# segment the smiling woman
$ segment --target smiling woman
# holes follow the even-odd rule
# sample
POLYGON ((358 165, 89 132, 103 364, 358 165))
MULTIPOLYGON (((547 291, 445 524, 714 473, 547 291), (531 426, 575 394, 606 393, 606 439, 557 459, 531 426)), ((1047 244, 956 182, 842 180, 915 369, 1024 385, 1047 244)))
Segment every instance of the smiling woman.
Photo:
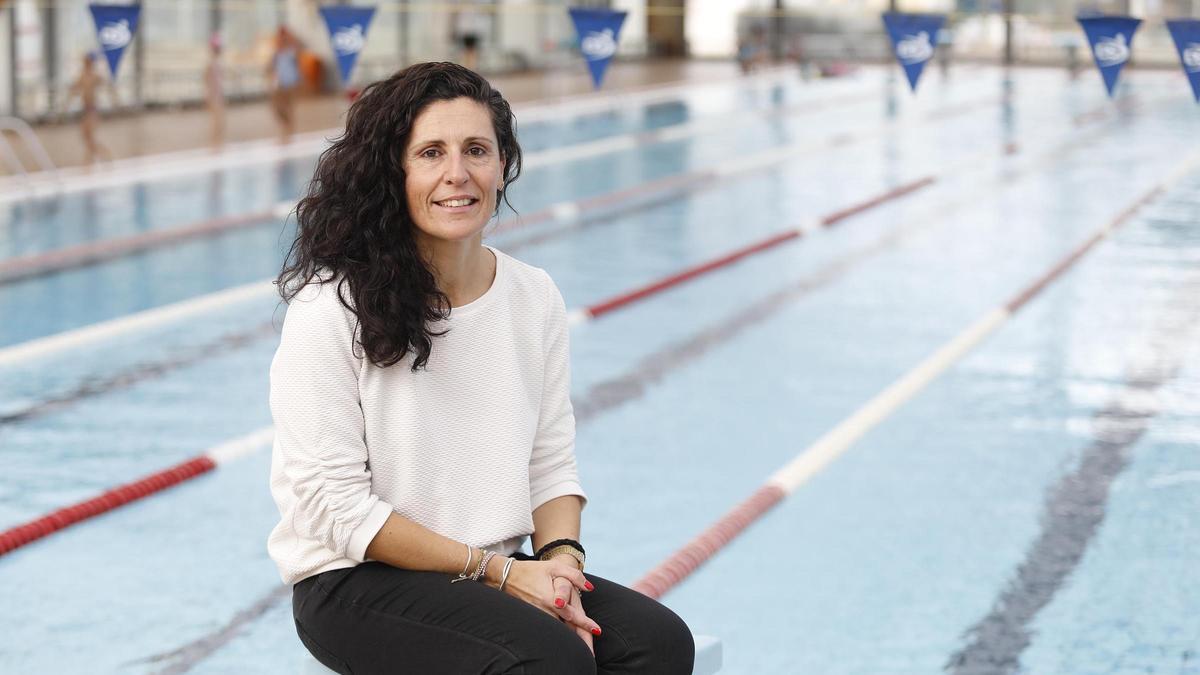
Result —
POLYGON ((271 371, 271 407, 276 426, 270 486, 281 515, 267 545, 285 583, 293 584, 293 613, 299 638, 316 658, 337 672, 506 673, 691 673, 695 646, 687 625, 656 600, 584 571, 585 551, 580 539, 580 514, 587 500, 578 478, 574 453, 575 425, 570 401, 568 332, 564 302, 549 275, 482 244, 482 233, 521 167, 510 106, 482 77, 453 63, 416 64, 368 88, 349 111, 346 132, 322 155, 308 194, 298 207, 298 233, 277 283, 289 309, 271 371), (534 555, 519 551, 530 536, 534 555))

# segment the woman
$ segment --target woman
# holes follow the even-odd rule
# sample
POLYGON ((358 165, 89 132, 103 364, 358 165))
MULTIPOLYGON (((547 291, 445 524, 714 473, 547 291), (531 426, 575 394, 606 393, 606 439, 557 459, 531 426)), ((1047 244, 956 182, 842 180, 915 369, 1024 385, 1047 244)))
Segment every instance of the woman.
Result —
POLYGON ((267 544, 285 582, 293 584, 293 612, 300 639, 321 662, 338 672, 487 673, 691 673, 694 644, 688 628, 675 614, 648 597, 582 571, 586 558, 579 540, 580 513, 586 499, 577 477, 569 387, 567 322, 562 297, 547 274, 482 244, 482 231, 520 171, 521 156, 508 103, 469 68, 447 63, 417 64, 367 88, 349 111, 345 133, 322 156, 308 194, 298 205, 298 234, 278 283, 289 309, 271 372, 271 405, 277 428, 270 487, 283 516, 267 544), (534 557, 518 551, 531 534, 534 557))
MULTIPOLYGON (((100 120, 98 108, 98 90, 105 81, 103 77, 96 72, 95 64, 97 53, 89 51, 83 55, 82 68, 79 76, 69 87, 67 100, 64 105, 69 106, 77 95, 82 103, 82 113, 80 127, 85 153, 84 163, 90 165, 98 158, 109 161, 113 159, 111 152, 97 140, 96 134, 100 120)), ((108 84, 110 100, 116 102, 115 90, 110 81, 108 84)))
POLYGON ((267 70, 271 107, 279 125, 281 142, 288 142, 295 131, 295 96, 300 80, 299 53, 299 42, 287 28, 281 25, 278 29, 275 44, 267 70))
POLYGON ((226 105, 224 93, 224 70, 221 58, 222 41, 219 33, 213 32, 209 39, 210 55, 204 75, 206 105, 210 115, 210 142, 213 147, 219 146, 224 142, 225 128, 225 111, 226 105))

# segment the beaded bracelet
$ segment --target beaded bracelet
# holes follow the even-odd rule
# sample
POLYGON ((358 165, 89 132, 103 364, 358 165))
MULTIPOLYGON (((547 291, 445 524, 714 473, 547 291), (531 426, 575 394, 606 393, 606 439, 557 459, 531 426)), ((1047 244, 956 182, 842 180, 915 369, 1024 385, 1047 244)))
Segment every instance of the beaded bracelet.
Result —
POLYGON ((491 559, 497 554, 493 551, 486 551, 479 565, 471 577, 471 581, 477 581, 485 574, 486 568, 491 559))

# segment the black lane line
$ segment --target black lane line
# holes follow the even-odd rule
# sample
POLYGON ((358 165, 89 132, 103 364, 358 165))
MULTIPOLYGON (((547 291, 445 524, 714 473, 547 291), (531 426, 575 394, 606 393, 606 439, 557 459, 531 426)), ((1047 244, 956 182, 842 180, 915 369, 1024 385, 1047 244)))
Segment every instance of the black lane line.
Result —
MULTIPOLYGON (((208 351, 186 362, 182 356, 177 366, 175 360, 135 367, 132 371, 117 374, 101 382, 84 383, 75 390, 57 398, 38 403, 21 410, 0 415, 0 425, 17 422, 59 409, 89 396, 125 386, 124 379, 133 378, 127 384, 139 382, 196 362, 218 352, 208 351)), ((688 190, 671 189, 641 201, 635 200, 607 211, 582 214, 572 221, 562 226, 563 230, 572 230, 596 221, 604 221, 631 212, 650 207, 686 194, 688 190)), ((522 240, 514 240, 502 248, 510 252, 545 241, 540 233, 522 240)), ((999 176, 997 183, 1005 186, 1017 182, 1031 167, 1027 167, 1015 172, 1005 171, 999 176)), ((230 336, 229 348, 240 347, 252 341, 239 338, 256 330, 266 330, 264 325, 258 329, 230 336)), ((556 229, 552 229, 544 233, 551 239, 563 233, 556 229)), ((1097 130, 1085 137, 1101 134, 1102 130, 1097 130)))
POLYGON ((175 660, 175 663, 157 671, 155 675, 177 675, 186 672, 199 661, 240 635, 243 629, 266 613, 282 600, 291 596, 291 586, 281 585, 262 597, 251 606, 241 611, 227 624, 219 630, 191 643, 172 651, 150 657, 140 663, 154 663, 175 660))
POLYGON ((1103 521, 1111 484, 1130 463, 1132 446, 1141 437, 1159 411, 1155 397, 1157 390, 1176 376, 1183 362, 1200 319, 1200 282, 1184 285, 1185 293, 1175 296, 1177 302, 1190 303, 1182 320, 1176 312, 1172 322, 1161 320, 1150 339, 1149 348, 1155 359, 1148 364, 1131 366, 1122 392, 1093 416, 1095 440, 1085 449, 1076 470, 1062 477, 1047 495, 1041 519, 1043 529, 988 614, 964 633, 969 644, 951 656, 944 668, 955 675, 988 675, 1019 672, 1021 656, 1033 639, 1030 625, 1038 613, 1050 602, 1079 563, 1103 521))
POLYGON ((165 360, 137 364, 130 368, 105 377, 85 380, 75 388, 57 396, 39 401, 24 408, 0 414, 0 426, 26 421, 61 409, 89 397, 132 386, 141 382, 155 378, 232 350, 244 347, 258 340, 277 333, 273 323, 269 321, 249 330, 223 336, 214 341, 165 360))
POLYGON ((865 259, 889 248, 899 242, 910 229, 901 227, 869 245, 861 247, 826 263, 813 274, 768 295, 717 322, 711 324, 685 340, 668 345, 644 357, 634 366, 624 373, 592 385, 574 407, 577 422, 585 423, 605 412, 642 397, 650 387, 660 382, 673 372, 699 359, 714 348, 735 338, 750 328, 766 321, 795 301, 834 282, 865 259))
MULTIPOLYGON (((654 384, 658 383, 674 370, 695 361, 713 348, 737 336, 754 325, 761 323, 784 309, 788 304, 835 281, 864 259, 890 248, 918 226, 898 228, 870 245, 861 247, 837 258, 818 269, 816 273, 766 296, 753 304, 713 324, 686 340, 665 347, 645 357, 626 373, 593 385, 574 407, 577 424, 586 424, 607 411, 641 397, 654 384)), ((170 652, 150 657, 148 661, 178 659, 174 665, 158 673, 175 675, 186 672, 240 634, 242 627, 261 616, 272 606, 290 596, 290 586, 283 586, 272 590, 257 600, 251 608, 240 612, 224 627, 170 652)))

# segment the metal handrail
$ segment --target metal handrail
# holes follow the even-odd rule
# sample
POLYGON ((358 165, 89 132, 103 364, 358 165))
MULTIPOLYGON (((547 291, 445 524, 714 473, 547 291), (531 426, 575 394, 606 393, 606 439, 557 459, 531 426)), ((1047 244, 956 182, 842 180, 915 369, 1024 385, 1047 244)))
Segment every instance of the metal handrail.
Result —
POLYGON ((0 132, 0 154, 3 158, 5 163, 13 174, 27 178, 27 172, 5 135, 0 132))
MULTIPOLYGON (((13 131, 19 136, 44 171, 57 174, 57 168, 35 133, 28 123, 19 118, 10 116, 0 116, 0 138, 4 138, 3 131, 13 131)), ((2 142, 6 161, 11 165, 14 161, 21 174, 28 174, 27 170, 19 160, 7 139, 2 142)))

